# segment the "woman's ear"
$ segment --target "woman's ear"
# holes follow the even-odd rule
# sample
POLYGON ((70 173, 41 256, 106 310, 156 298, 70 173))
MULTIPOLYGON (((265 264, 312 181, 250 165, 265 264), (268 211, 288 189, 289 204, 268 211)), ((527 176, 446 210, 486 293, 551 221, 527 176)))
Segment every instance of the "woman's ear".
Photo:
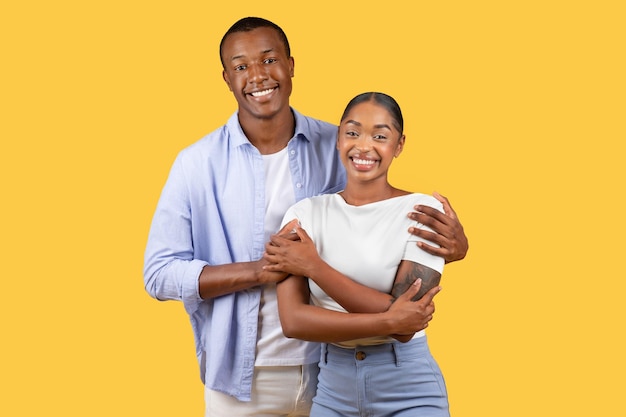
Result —
POLYGON ((399 140, 396 150, 394 154, 394 157, 398 157, 401 153, 403 149, 405 141, 405 135, 404 136, 403 134, 399 140))

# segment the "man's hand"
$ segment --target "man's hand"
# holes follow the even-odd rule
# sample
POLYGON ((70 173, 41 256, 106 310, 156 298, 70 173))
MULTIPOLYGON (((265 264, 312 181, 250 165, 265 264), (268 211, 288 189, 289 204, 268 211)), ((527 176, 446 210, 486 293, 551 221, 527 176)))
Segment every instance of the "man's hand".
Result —
POLYGON ((440 248, 420 242, 417 243, 419 247, 430 254, 443 257, 447 263, 457 261, 463 259, 466 255, 469 248, 468 240, 456 213, 451 206, 447 198, 436 192, 432 195, 443 204, 444 214, 438 210, 428 206, 420 205, 415 206, 416 212, 409 213, 409 218, 431 228, 435 233, 426 230, 410 227, 409 232, 414 235, 439 245, 440 248))

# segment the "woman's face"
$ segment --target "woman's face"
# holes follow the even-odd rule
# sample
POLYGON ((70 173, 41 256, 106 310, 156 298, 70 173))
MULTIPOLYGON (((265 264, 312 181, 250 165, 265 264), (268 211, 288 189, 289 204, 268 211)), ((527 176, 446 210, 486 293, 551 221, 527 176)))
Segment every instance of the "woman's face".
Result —
POLYGON ((394 157, 398 156, 402 151, 405 138, 398 130, 391 114, 382 106, 373 101, 366 101, 353 106, 339 125, 337 147, 343 164, 349 177, 357 178, 363 180, 372 180, 383 177, 386 181, 388 169, 394 157))

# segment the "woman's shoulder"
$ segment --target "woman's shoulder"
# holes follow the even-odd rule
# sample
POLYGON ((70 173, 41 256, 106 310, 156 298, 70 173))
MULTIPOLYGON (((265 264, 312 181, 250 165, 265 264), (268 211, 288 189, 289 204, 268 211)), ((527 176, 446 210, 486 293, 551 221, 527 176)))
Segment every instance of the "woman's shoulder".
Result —
POLYGON ((438 210, 443 212, 443 206, 441 202, 431 195, 426 194, 422 193, 409 193, 403 198, 408 201, 409 201, 411 205, 420 205, 429 206, 437 209, 438 210))
POLYGON ((328 204, 336 199, 338 195, 333 193, 329 194, 323 194, 306 198, 303 199, 295 203, 292 207, 300 209, 307 208, 313 208, 328 204))

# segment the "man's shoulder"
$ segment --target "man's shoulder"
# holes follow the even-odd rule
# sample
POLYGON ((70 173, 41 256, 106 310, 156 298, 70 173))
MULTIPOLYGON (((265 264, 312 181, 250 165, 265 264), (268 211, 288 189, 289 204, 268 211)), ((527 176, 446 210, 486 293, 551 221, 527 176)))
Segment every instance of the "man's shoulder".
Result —
POLYGON ((311 139, 322 137, 327 137, 336 135, 337 130, 337 126, 333 124, 314 117, 304 115, 292 108, 296 121, 296 133, 302 134, 311 139))
POLYGON ((187 154, 191 155, 208 152, 216 148, 223 147, 228 143, 229 137, 228 129, 227 125, 223 125, 188 145, 181 150, 181 154, 187 154))

